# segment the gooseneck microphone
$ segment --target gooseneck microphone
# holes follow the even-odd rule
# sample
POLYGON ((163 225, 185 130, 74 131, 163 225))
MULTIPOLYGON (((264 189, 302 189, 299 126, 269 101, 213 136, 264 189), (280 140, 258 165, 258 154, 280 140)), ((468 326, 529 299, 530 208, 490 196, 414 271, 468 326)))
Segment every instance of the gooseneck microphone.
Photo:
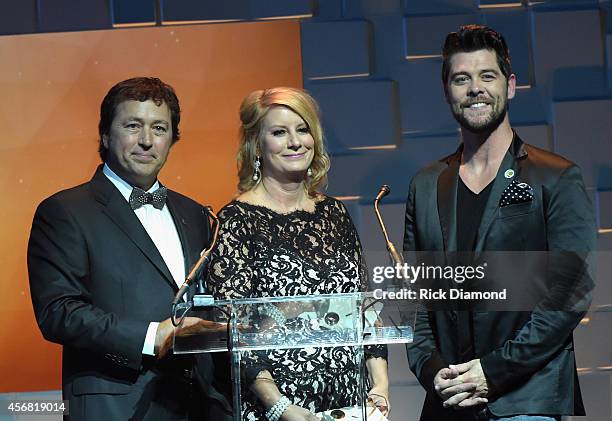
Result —
POLYGON ((390 240, 384 223, 378 207, 379 203, 383 197, 387 196, 391 191, 390 187, 387 185, 382 185, 374 201, 374 207, 377 218, 386 242, 387 249, 394 264, 395 265, 403 265, 404 261, 403 256, 399 253, 394 245, 390 240))
MULTIPOLYGON (((172 302, 173 309, 177 305, 192 284, 203 272, 207 267, 210 262, 210 256, 216 244, 219 230, 219 221, 216 215, 213 211, 211 207, 207 206, 203 209, 205 209, 207 217, 211 218, 213 222, 212 228, 213 234, 212 240, 206 249, 203 250, 198 260, 194 265, 176 294, 172 302)), ((202 280, 202 284, 199 285, 199 293, 205 293, 205 286, 202 280)))

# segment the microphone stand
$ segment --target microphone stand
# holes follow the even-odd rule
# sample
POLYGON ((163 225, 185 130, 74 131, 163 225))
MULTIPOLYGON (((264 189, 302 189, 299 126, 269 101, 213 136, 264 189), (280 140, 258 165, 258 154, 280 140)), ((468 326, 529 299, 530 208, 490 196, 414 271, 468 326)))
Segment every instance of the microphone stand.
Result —
MULTIPOLYGON (((404 265, 404 260, 402 256, 397 250, 393 243, 389 239, 387 231, 378 206, 381 199, 390 193, 390 187, 387 185, 382 185, 374 201, 374 209, 385 240, 388 252, 394 265, 404 265)), ((366 391, 366 364, 362 354, 361 354, 360 375, 362 390, 366 391)), ((361 310, 362 314, 362 326, 366 326, 366 310, 383 300, 375 299, 366 304, 364 303, 361 310)), ((362 408, 362 415, 363 419, 367 419, 366 408, 366 404, 362 408)), ((391 319, 391 321, 398 330, 397 325, 391 319)), ((363 352, 363 348, 361 348, 361 353, 363 352)), ((364 334, 364 339, 366 335, 364 334)))
POLYGON ((395 266, 399 265, 403 266, 404 262, 403 256, 399 253, 394 245, 390 240, 378 206, 381 199, 390 193, 390 187, 387 185, 382 185, 374 201, 374 207, 377 218, 386 242, 386 246, 390 256, 395 266))
MULTIPOLYGON (((404 266, 405 262, 403 255, 399 253, 394 245, 390 240, 378 206, 381 199, 390 193, 391 189, 388 185, 382 185, 374 201, 374 206, 376 215, 383 234, 385 239, 388 252, 395 267, 399 266, 404 266)), ((391 318, 389 319, 398 331, 400 330, 395 322, 391 318)), ((407 316, 402 313, 400 316, 403 325, 404 319, 407 316)), ((402 280, 399 285, 396 284, 397 287, 404 284, 402 280)))
POLYGON ((189 302, 184 314, 193 307, 214 306, 214 299, 212 295, 207 295, 203 278, 206 270, 210 262, 210 256, 217 242, 219 229, 219 221, 216 215, 210 206, 205 206, 206 215, 213 220, 212 228, 213 234, 212 240, 206 249, 202 252, 200 257, 194 265, 176 294, 172 302, 172 322, 175 327, 179 325, 181 320, 177 320, 175 316, 177 307, 182 298, 187 292, 195 280, 199 278, 197 292, 193 297, 193 301, 189 302))
POLYGON ((213 220, 212 228, 213 234, 211 242, 206 249, 202 252, 200 257, 191 270, 174 298, 172 302, 172 312, 171 319, 174 326, 177 327, 181 322, 183 317, 192 308, 205 307, 216 308, 227 316, 226 329, 226 340, 228 352, 231 356, 232 364, 231 376, 233 385, 233 395, 234 417, 237 418, 236 411, 240 411, 240 390, 235 379, 240 378, 240 353, 234 351, 235 346, 239 343, 239 332, 235 321, 237 317, 235 311, 228 311, 221 306, 216 305, 212 295, 206 293, 206 287, 204 279, 206 272, 210 263, 210 256, 217 243, 219 231, 219 219, 210 206, 205 207, 207 217, 213 220), (198 278, 197 291, 192 301, 188 302, 182 317, 178 321, 175 316, 179 301, 188 290, 191 285, 198 278))

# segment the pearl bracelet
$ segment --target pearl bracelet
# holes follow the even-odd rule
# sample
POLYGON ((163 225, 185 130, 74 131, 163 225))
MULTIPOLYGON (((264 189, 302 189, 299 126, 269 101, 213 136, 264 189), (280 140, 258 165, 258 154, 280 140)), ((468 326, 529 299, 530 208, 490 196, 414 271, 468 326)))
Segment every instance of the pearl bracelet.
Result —
POLYGON ((266 413, 266 418, 270 421, 278 421, 287 408, 292 404, 286 396, 282 396, 266 413))
POLYGON ((276 306, 272 304, 266 304, 264 308, 265 313, 272 319, 276 322, 278 326, 283 326, 287 320, 285 316, 281 310, 276 306))

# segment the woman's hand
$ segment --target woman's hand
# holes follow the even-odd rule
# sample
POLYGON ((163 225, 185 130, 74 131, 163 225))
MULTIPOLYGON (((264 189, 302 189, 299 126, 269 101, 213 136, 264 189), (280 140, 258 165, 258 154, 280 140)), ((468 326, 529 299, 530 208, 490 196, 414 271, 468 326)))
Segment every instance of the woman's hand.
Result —
POLYGON ((389 394, 389 387, 387 361, 383 358, 371 358, 366 361, 371 383, 373 386, 368 395, 368 404, 376 407, 387 417, 390 411, 389 394))
POLYGON ((311 412, 299 406, 294 405, 290 405, 283 413, 279 420, 284 421, 320 421, 320 419, 311 412))
POLYGON ((387 417, 390 411, 389 392, 387 387, 380 387, 374 386, 368 394, 367 400, 368 404, 372 405, 376 407, 387 417))
MULTIPOLYGON (((251 389, 266 408, 270 409, 283 397, 275 384, 271 374, 268 370, 262 370, 256 377, 251 389)), ((294 405, 289 405, 282 414, 279 420, 284 421, 320 421, 320 419, 304 408, 294 405)))

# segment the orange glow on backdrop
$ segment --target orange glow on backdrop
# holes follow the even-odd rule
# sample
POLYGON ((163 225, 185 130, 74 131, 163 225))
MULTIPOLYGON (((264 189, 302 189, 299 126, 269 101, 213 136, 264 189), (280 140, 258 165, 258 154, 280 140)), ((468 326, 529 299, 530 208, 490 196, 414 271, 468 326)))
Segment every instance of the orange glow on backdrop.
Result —
POLYGON ((0 124, 2 128, 0 164, 0 185, 4 200, 0 212, 1 325, 0 330, 0 393, 61 389, 61 348, 45 341, 36 325, 30 300, 26 263, 26 247, 34 211, 40 201, 54 192, 89 180, 99 162, 97 151, 97 127, 100 101, 114 83, 135 76, 157 76, 175 88, 181 102, 182 114, 181 124, 182 138, 174 147, 160 178, 166 185, 218 210, 235 193, 237 180, 235 158, 238 128, 238 108, 243 97, 251 90, 280 85, 302 87, 299 29, 297 20, 191 26, 139 28, 103 31, 7 36, 0 37, 0 55, 3 59, 0 69, 0 124))

